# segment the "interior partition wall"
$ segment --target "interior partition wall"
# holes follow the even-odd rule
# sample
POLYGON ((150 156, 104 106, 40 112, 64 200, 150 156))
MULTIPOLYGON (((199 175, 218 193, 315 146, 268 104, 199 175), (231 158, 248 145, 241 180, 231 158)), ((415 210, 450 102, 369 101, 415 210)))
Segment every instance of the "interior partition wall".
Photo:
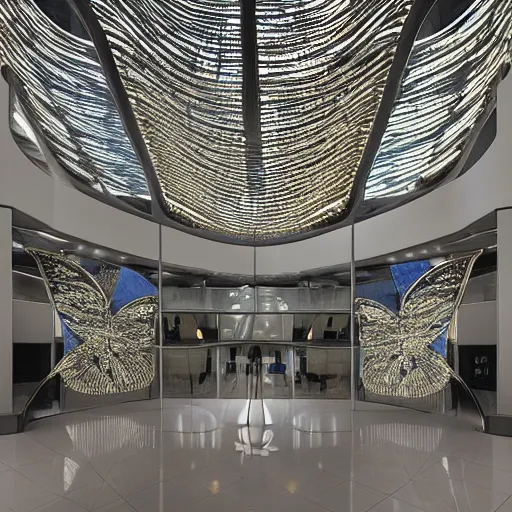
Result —
MULTIPOLYGON (((258 260, 254 251, 252 275, 229 274, 221 275, 173 268, 164 259, 161 242, 157 250, 159 261, 145 260, 79 241, 62 239, 47 233, 15 228, 10 239, 14 281, 14 318, 15 356, 25 342, 21 368, 32 358, 26 350, 31 341, 48 346, 49 368, 43 382, 32 381, 33 395, 15 398, 16 410, 26 420, 31 417, 136 400, 153 400, 162 411, 171 404, 199 405, 203 400, 268 400, 279 399, 350 400, 354 409, 362 402, 401 406, 444 414, 458 414, 461 402, 469 399, 474 407, 480 408, 475 392, 462 376, 458 339, 458 316, 470 306, 462 301, 482 250, 447 253, 432 252, 429 245, 406 254, 381 258, 378 262, 339 262, 338 268, 301 275, 266 276, 258 272, 258 260), (39 339, 22 326, 27 316, 39 327, 39 339), (40 304, 41 314, 34 314, 35 304, 40 304)), ((322 425, 313 426, 302 417, 303 430, 324 429, 322 425)), ((357 224, 354 230, 353 256, 357 248, 357 224)), ((14 368, 20 367, 17 355, 14 368)))
POLYGON ((512 356, 512 345, 510 341, 512 330, 512 319, 509 309, 512 291, 512 272, 510 266, 512 254, 512 209, 505 209, 497 212, 498 235, 498 353, 498 382, 497 413, 501 415, 512 415, 512 378, 508 362, 512 356))
POLYGON ((152 283, 152 277, 158 274, 158 262, 138 259, 81 241, 61 238, 42 231, 13 228, 9 252, 13 267, 9 269, 9 278, 13 286, 12 304, 13 310, 13 356, 8 360, 14 371, 10 399, 21 428, 32 418, 120 402, 155 398, 159 397, 158 350, 156 346, 158 303, 158 280, 152 283))
POLYGON ((159 261, 143 260, 80 240, 61 238, 47 232, 15 227, 8 225, 8 275, 15 294, 9 294, 9 302, 13 309, 15 340, 8 339, 15 356, 6 359, 15 369, 14 379, 9 376, 8 405, 20 416, 22 425, 32 418, 81 409, 137 400, 160 400, 159 407, 164 408, 169 399, 178 399, 190 406, 203 399, 351 399, 350 317, 351 303, 350 282, 342 286, 296 277, 283 280, 258 275, 256 256, 252 262, 254 274, 213 276, 190 270, 177 272, 162 259, 162 243, 157 249, 159 261), (36 358, 41 362, 37 371, 28 364, 36 358))
POLYGON ((316 284, 295 277, 293 283, 287 286, 279 285, 280 280, 258 275, 258 260, 254 256, 254 275, 223 278, 232 285, 184 287, 166 284, 165 270, 161 289, 162 305, 162 397, 187 398, 249 399, 254 353, 258 354, 261 366, 260 396, 265 399, 321 398, 350 399, 351 366, 350 355, 350 286, 339 286, 316 284))

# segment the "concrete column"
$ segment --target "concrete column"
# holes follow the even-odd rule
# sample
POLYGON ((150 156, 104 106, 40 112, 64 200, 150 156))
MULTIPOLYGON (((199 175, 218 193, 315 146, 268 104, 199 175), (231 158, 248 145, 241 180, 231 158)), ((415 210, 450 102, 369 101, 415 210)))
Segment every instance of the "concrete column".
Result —
POLYGON ((7 208, 0 208, 0 414, 7 414, 12 413, 13 373, 12 374, 13 363, 12 302, 12 211, 7 208))
POLYGON ((497 294, 498 316, 498 337, 497 352, 498 356, 497 397, 497 413, 505 415, 512 415, 512 209, 497 211, 498 265, 498 285, 497 294))

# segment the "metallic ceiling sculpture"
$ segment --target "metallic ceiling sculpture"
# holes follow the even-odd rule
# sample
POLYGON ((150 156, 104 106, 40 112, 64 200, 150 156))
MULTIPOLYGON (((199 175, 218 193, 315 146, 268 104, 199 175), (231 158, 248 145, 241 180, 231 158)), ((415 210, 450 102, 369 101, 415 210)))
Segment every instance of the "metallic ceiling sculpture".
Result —
POLYGON ((152 219, 163 223, 168 219, 195 233, 246 243, 276 243, 289 236, 312 233, 350 217, 362 196, 365 180, 371 170, 366 197, 370 199, 404 193, 416 188, 420 179, 429 182, 450 173, 469 147, 488 111, 500 69, 511 60, 512 0, 476 0, 462 17, 446 29, 415 44, 400 88, 401 76, 420 25, 435 0, 368 0, 359 3, 340 0, 66 0, 83 19, 92 41, 78 38, 56 26, 31 0, 4 0, 0 6, 0 62, 7 67, 17 110, 13 131, 23 150, 41 167, 57 174, 51 159, 73 176, 86 183, 108 203, 115 197, 152 207, 152 219), (398 89, 395 109, 389 118, 398 89))
POLYGON ((496 84, 503 78, 503 69, 510 65, 512 58, 512 0, 476 0, 463 15, 450 26, 439 32, 415 43, 401 86, 399 94, 377 157, 366 186, 365 197, 369 199, 405 194, 418 188, 419 183, 433 183, 438 178, 446 176, 461 160, 463 153, 480 130, 479 124, 485 121, 494 105, 493 96, 496 84))
POLYGON ((127 137, 97 58, 95 49, 91 42, 75 37, 56 26, 36 5, 33 0, 3 0, 0 7, 0 62, 9 68, 15 84, 15 112, 16 120, 23 116, 51 153, 58 163, 72 175, 100 192, 104 190, 117 197, 135 197, 149 200, 149 194, 144 173, 127 137))
MULTIPOLYGON (((163 2, 156 0, 93 0, 89 2, 106 36, 139 129, 157 175, 168 214, 195 227, 246 239, 276 237, 311 229, 344 212, 378 110, 403 27, 414 0, 372 0, 364 3, 341 0, 279 0, 252 2, 208 0, 163 2), (253 21, 256 34, 255 48, 246 43, 246 27, 253 21), (247 4, 255 4, 254 12, 247 13, 247 4), (247 79, 253 75, 259 84, 247 79)), ((74 5, 83 11, 85 2, 77 0, 74 5)))
POLYGON ((419 398, 431 395, 444 389, 452 377, 457 378, 444 356, 436 345, 439 339, 448 335, 448 329, 456 324, 456 314, 461 302, 471 271, 476 260, 480 256, 481 251, 471 255, 447 260, 435 266, 419 277, 407 290, 402 297, 397 315, 379 302, 366 298, 358 298, 356 301, 360 343, 364 354, 362 378, 366 390, 377 395, 406 398, 419 398))
POLYGON ((157 308, 156 288, 141 276, 130 270, 105 263, 89 262, 89 271, 77 261, 66 256, 36 249, 26 249, 35 259, 48 288, 49 293, 62 322, 66 353, 49 376, 61 375, 67 387, 81 393, 97 395, 135 391, 149 387, 154 380, 154 319, 157 308))

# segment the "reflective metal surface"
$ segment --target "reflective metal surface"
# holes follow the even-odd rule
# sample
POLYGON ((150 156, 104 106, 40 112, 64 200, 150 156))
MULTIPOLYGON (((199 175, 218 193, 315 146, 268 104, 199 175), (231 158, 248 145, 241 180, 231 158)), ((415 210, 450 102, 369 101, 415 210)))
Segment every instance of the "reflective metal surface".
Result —
POLYGON ((174 347, 164 347, 162 351, 162 397, 204 397, 215 398, 217 395, 217 383, 215 359, 216 355, 213 348, 211 349, 201 347, 193 349, 174 347))
POLYGON ((351 352, 349 346, 344 347, 333 347, 322 349, 313 347, 295 348, 295 398, 351 399, 351 352))
MULTIPOLYGON (((359 388, 355 397, 351 392, 352 373, 359 385, 364 355, 356 358, 352 369, 350 338, 350 314, 341 308, 348 294, 348 287, 329 286, 284 288, 244 286, 238 288, 212 289, 203 286, 195 289, 187 306, 210 305, 220 299, 225 313, 212 313, 208 310, 197 312, 163 312, 159 337, 150 341, 157 357, 154 369, 158 370, 147 386, 125 389, 127 395, 111 388, 105 397, 90 399, 75 391, 78 385, 85 389, 87 378, 74 387, 63 384, 59 412, 93 407, 123 401, 144 400, 161 397, 187 400, 188 405, 201 398, 251 401, 250 386, 255 383, 250 353, 255 348, 261 351, 261 366, 258 376, 258 400, 287 399, 301 399, 346 400, 350 398, 379 401, 371 387, 359 388), (313 304, 320 308, 339 304, 339 309, 302 312, 300 307, 313 304)), ((97 261, 78 263, 76 256, 35 250, 34 255, 39 260, 42 273, 46 274, 58 308, 65 311, 65 321, 80 332, 89 334, 89 319, 93 330, 96 325, 115 311, 109 309, 116 300, 111 291, 119 286, 119 276, 133 271, 97 261)), ((435 267, 411 285, 400 272, 398 283, 408 297, 401 302, 409 323, 414 318, 414 329, 426 322, 436 333, 452 324, 453 310, 457 308, 474 256, 428 263, 435 267), (414 301, 414 308, 408 303, 410 296, 414 301)), ((387 403, 453 415, 461 413, 460 396, 443 383, 446 393, 438 393, 429 400, 416 400, 417 394, 401 400, 388 400, 387 403)), ((308 431, 343 429, 343 421, 333 424, 318 417, 313 421, 299 417, 296 427, 308 431)), ((178 425, 171 420, 167 428, 171 431, 188 432, 194 423, 186 407, 178 425)), ((173 304, 179 304, 180 288, 160 286, 173 293, 166 298, 173 304)), ((131 325, 131 317, 118 330, 126 329, 140 340, 141 336, 131 325)), ((131 296, 139 290, 132 282, 122 292, 131 296)), ((240 433, 240 449, 246 450, 247 436, 245 431, 240 433)), ((214 427, 205 415, 200 427, 204 431, 214 427)), ((372 272, 354 271, 368 282, 372 281, 372 272)), ((112 350, 112 335, 108 333, 102 343, 112 350)), ((18 259, 23 255, 23 244, 17 242, 15 249, 18 259)), ((258 449, 264 450, 265 429, 258 449)), ((382 344, 384 330, 377 333, 382 344)), ((136 274, 138 284, 146 281, 136 274)), ((84 365, 76 364, 78 370, 84 370, 84 365)), ((385 275, 379 267, 379 277, 385 275)), ((157 289, 150 284, 153 294, 157 289)))
POLYGON ((350 385, 351 371, 350 348, 334 345, 326 346, 301 343, 279 342, 252 340, 244 343, 223 342, 192 346, 167 346, 163 348, 163 396, 184 398, 217 397, 228 399, 249 399, 253 375, 250 355, 253 348, 257 347, 261 352, 261 374, 258 384, 261 388, 261 395, 264 399, 283 398, 303 398, 346 399, 350 398, 350 385))
POLYGON ((21 106, 20 102, 13 87, 10 87, 10 115, 9 124, 11 129, 11 133, 15 141, 26 156, 44 172, 51 173, 41 144, 21 106))
POLYGON ((382 302, 359 296, 356 301, 359 331, 360 353, 363 360, 362 379, 365 390, 377 395, 413 399, 435 394, 445 389, 451 378, 459 378, 447 361, 447 339, 456 344, 456 316, 473 266, 477 258, 481 255, 481 251, 471 255, 452 258, 432 266, 429 261, 392 266, 394 284, 400 298, 397 315, 382 302), (442 340, 442 347, 435 344, 442 340))
POLYGON ((401 85, 400 78, 418 29, 433 0, 374 0, 368 6, 355 2, 280 1, 238 2, 202 1, 193 6, 181 1, 169 7, 155 1, 116 3, 110 0, 69 0, 85 20, 93 42, 75 36, 59 28, 30 0, 5 0, 0 10, 0 59, 7 68, 12 88, 11 127, 14 137, 30 159, 47 172, 66 180, 61 167, 71 174, 74 185, 118 207, 135 206, 145 216, 153 205, 153 220, 165 222, 162 209, 184 229, 237 242, 263 244, 326 229, 353 214, 364 194, 369 200, 418 192, 459 174, 494 103, 496 86, 511 64, 512 0, 476 0, 457 20, 439 32, 415 43, 401 85), (365 180, 374 163, 365 191, 365 180))
POLYGON ((220 346, 220 384, 219 397, 224 398, 243 398, 250 399, 253 388, 256 384, 261 396, 266 399, 275 398, 292 398, 293 394, 294 377, 291 371, 292 348, 287 345, 274 345, 270 343, 261 344, 256 340, 250 343, 237 345, 220 346), (250 355, 253 347, 258 347, 261 352, 261 366, 257 383, 254 382, 254 373, 250 355))
POLYGON ((65 255, 29 248, 25 251, 35 259, 48 288, 48 293, 61 320, 66 353, 57 366, 53 368, 47 379, 60 375, 68 388, 83 394, 104 395, 137 391, 151 387, 154 379, 154 327, 158 301, 156 288, 140 275, 128 269, 98 261, 78 261, 65 255), (123 287, 116 297, 115 292, 123 287))
MULTIPOLYGON (((137 125, 158 178, 169 215, 191 226, 242 239, 267 239, 310 230, 343 213, 377 114, 400 38, 400 33, 413 4, 412 0, 378 0, 364 6, 337 0, 333 2, 260 2, 252 3, 200 1, 192 9, 188 3, 179 1, 170 6, 153 1, 116 3, 109 0, 95 0, 90 4, 106 36, 137 125), (248 60, 247 46, 255 45, 255 63, 248 60), (245 81, 252 70, 259 83, 245 81), (255 94, 254 101, 248 100, 252 90, 255 94)), ((73 2, 89 26, 93 23, 83 2, 73 2)))
MULTIPOLYGON (((226 313, 230 310, 234 313, 269 313, 302 312, 306 313, 323 312, 350 312, 350 287, 333 284, 328 286, 314 285, 300 287, 296 282, 294 287, 268 287, 258 286, 254 287, 245 285, 237 287, 206 287, 202 286, 190 287, 163 286, 162 290, 163 298, 163 310, 171 312, 188 311, 195 312, 213 312, 226 313)), ((246 283, 255 277, 244 276, 246 283)))

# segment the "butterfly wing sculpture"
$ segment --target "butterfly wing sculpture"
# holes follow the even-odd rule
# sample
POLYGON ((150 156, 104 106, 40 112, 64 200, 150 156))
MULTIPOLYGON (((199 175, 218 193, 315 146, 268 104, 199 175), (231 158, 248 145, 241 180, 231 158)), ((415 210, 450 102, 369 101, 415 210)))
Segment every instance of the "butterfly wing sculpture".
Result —
POLYGON ((26 249, 34 257, 44 278, 56 309, 63 323, 80 343, 69 351, 53 370, 49 378, 59 374, 69 388, 82 393, 96 395, 135 391, 148 387, 154 379, 154 318, 157 307, 157 297, 145 296, 132 301, 113 314, 110 307, 120 270, 117 266, 102 264, 94 277, 77 262, 66 256, 34 249, 26 249))
POLYGON ((448 260, 432 268, 411 285, 402 298, 398 315, 372 299, 360 298, 356 302, 360 341, 364 356, 362 380, 366 390, 379 395, 406 398, 419 398, 433 394, 445 388, 451 377, 457 377, 444 357, 432 348, 435 341, 455 323, 458 309, 474 263, 482 251, 474 254, 448 260))

